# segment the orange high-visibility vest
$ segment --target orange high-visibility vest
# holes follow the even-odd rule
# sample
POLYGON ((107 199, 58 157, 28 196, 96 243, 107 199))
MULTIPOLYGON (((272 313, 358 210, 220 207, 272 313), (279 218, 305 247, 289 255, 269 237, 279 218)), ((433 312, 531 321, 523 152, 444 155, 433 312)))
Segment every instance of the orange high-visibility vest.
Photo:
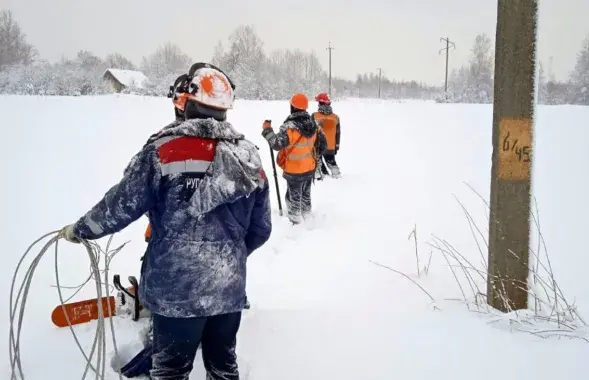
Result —
POLYGON ((322 121, 322 129, 326 137, 327 143, 327 151, 335 151, 336 147, 336 140, 337 126, 339 119, 338 115, 333 114, 327 115, 320 112, 316 112, 312 115, 318 123, 322 121))
POLYGON ((316 167, 316 160, 314 148, 317 137, 317 131, 309 138, 303 136, 297 129, 290 128, 286 131, 289 138, 290 145, 279 152, 278 162, 280 167, 288 174, 303 174, 313 172, 316 167))

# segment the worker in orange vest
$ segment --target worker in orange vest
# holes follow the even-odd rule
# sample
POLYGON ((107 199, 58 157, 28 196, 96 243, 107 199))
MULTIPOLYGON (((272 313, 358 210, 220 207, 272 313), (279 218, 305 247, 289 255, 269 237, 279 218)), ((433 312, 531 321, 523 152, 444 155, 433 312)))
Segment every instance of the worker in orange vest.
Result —
POLYGON ((264 122, 262 134, 273 150, 279 151, 277 163, 283 170, 283 176, 287 183, 287 189, 285 197, 288 217, 293 224, 298 224, 312 212, 311 194, 311 188, 318 163, 317 158, 324 153, 327 147, 327 142, 325 136, 319 129, 313 117, 307 112, 308 106, 308 99, 305 94, 297 93, 290 100, 290 114, 280 128, 279 132, 275 133, 269 120, 264 122))
POLYGON ((325 167, 323 160, 324 159, 333 177, 338 179, 341 173, 340 169, 335 159, 339 149, 340 143, 340 119, 338 115, 332 112, 331 101, 329 94, 325 93, 320 93, 314 98, 319 104, 317 112, 313 113, 313 116, 315 120, 320 126, 326 137, 327 143, 327 149, 323 155, 319 158, 319 162, 321 162, 321 167, 317 166, 316 178, 329 173, 325 167))

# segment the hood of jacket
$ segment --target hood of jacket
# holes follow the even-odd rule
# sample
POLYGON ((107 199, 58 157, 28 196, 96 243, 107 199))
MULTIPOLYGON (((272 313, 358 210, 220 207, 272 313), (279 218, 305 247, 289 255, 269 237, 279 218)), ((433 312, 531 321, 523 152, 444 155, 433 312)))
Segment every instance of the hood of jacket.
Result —
POLYGON ((324 104, 320 104, 318 107, 318 112, 323 113, 321 114, 329 115, 333 113, 332 106, 330 105, 324 104))
POLYGON ((244 139, 244 135, 238 132, 233 128, 232 124, 226 121, 218 121, 212 118, 208 118, 205 119, 176 120, 165 127, 156 134, 150 137, 148 143, 152 142, 158 139, 170 136, 188 136, 214 139, 221 140, 237 140, 244 139))
POLYGON ((195 217, 201 216, 224 204, 232 203, 241 198, 249 195, 259 187, 263 187, 265 179, 262 168, 262 163, 256 147, 253 143, 245 139, 244 135, 236 131, 229 122, 209 119, 193 119, 184 121, 174 122, 162 129, 157 135, 157 139, 173 136, 188 136, 215 139, 217 141, 215 157, 203 179, 199 181, 197 188, 189 202, 188 211, 195 217))
POLYGON ((298 130, 304 137, 308 138, 313 136, 317 129, 316 123, 313 117, 309 113, 304 111, 292 113, 287 117, 283 125, 286 129, 291 128, 298 130))

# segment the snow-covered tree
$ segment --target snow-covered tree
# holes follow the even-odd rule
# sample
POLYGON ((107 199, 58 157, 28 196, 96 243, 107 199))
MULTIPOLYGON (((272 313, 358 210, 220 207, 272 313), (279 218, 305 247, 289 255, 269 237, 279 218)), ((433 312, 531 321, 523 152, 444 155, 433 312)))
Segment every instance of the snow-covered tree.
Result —
POLYGON ((218 67, 224 66, 225 52, 224 47, 221 41, 218 41, 215 47, 213 52, 213 56, 211 62, 214 65, 218 67))
POLYGON ((224 69, 230 75, 237 85, 236 96, 244 98, 260 98, 262 91, 262 83, 263 79, 261 75, 264 70, 263 66, 266 60, 262 41, 256 33, 252 25, 243 25, 237 27, 231 34, 229 38, 229 47, 227 52, 224 56, 223 63, 224 69))
POLYGON ((538 69, 538 79, 537 88, 538 86, 537 95, 537 99, 536 99, 538 104, 546 104, 547 102, 547 86, 546 75, 542 61, 538 61, 539 68, 538 69))
POLYGON ((51 64, 47 62, 39 62, 34 65, 14 65, 0 73, 0 93, 5 93, 27 95, 79 96, 84 95, 103 94, 113 91, 102 79, 102 73, 98 71, 89 70, 83 67, 79 61, 75 60, 63 60, 62 62, 51 64))
POLYGON ((108 68, 120 69, 131 70, 136 70, 136 66, 128 59, 120 53, 112 53, 107 55, 105 59, 105 63, 108 68))
POLYGON ((36 49, 26 41, 26 35, 21 30, 20 26, 14 19, 11 11, 6 10, 1 12, 0 13, 0 70, 9 66, 16 65, 27 65, 32 64, 37 55, 36 49))
POLYGON ((491 82, 493 75, 494 63, 492 41, 486 34, 481 34, 476 37, 471 53, 470 65, 469 65, 471 77, 476 84, 481 83, 485 84, 491 82))
POLYGON ((82 50, 77 53, 76 60, 80 63, 81 67, 87 70, 93 70, 100 66, 105 66, 103 61, 99 57, 95 55, 91 52, 86 50, 82 50))
POLYGON ((476 35, 471 51, 471 55, 468 65, 452 70, 449 80, 449 97, 451 102, 470 103, 491 103, 493 98, 493 77, 494 65, 492 41, 489 37, 484 34, 476 35))
POLYGON ((571 96, 573 97, 572 101, 575 103, 585 105, 589 105, 589 36, 584 41, 582 47, 577 56, 575 68, 571 74, 570 79, 572 86, 571 96))
POLYGON ((152 80, 155 80, 172 77, 176 77, 181 74, 187 72, 191 64, 193 63, 191 58, 180 49, 180 47, 170 42, 160 47, 151 55, 143 58, 141 69, 146 76, 152 80))

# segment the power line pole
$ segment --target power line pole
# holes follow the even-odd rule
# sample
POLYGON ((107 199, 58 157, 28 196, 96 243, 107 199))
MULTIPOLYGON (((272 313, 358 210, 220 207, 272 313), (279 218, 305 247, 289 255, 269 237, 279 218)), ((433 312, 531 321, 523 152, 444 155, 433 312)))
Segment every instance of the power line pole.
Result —
POLYGON ((505 312, 528 308, 529 246, 532 150, 535 77, 535 63, 538 0, 498 0, 494 85, 492 169, 490 195, 489 248, 487 299, 488 304, 497 309, 505 312))
POLYGON ((379 73, 378 80, 378 98, 381 98, 381 84, 382 70, 383 69, 379 68, 377 69, 379 73))
POLYGON ((328 47, 329 48, 325 49, 329 51, 329 91, 328 93, 331 97, 332 83, 332 52, 334 49, 331 45, 330 41, 328 47))
POLYGON ((449 60, 449 53, 451 46, 454 50, 456 48, 455 44, 447 37, 445 38, 440 38, 440 42, 441 41, 446 43, 446 47, 439 50, 439 54, 440 54, 444 51, 446 52, 445 73, 445 92, 447 95, 448 82, 449 60))

